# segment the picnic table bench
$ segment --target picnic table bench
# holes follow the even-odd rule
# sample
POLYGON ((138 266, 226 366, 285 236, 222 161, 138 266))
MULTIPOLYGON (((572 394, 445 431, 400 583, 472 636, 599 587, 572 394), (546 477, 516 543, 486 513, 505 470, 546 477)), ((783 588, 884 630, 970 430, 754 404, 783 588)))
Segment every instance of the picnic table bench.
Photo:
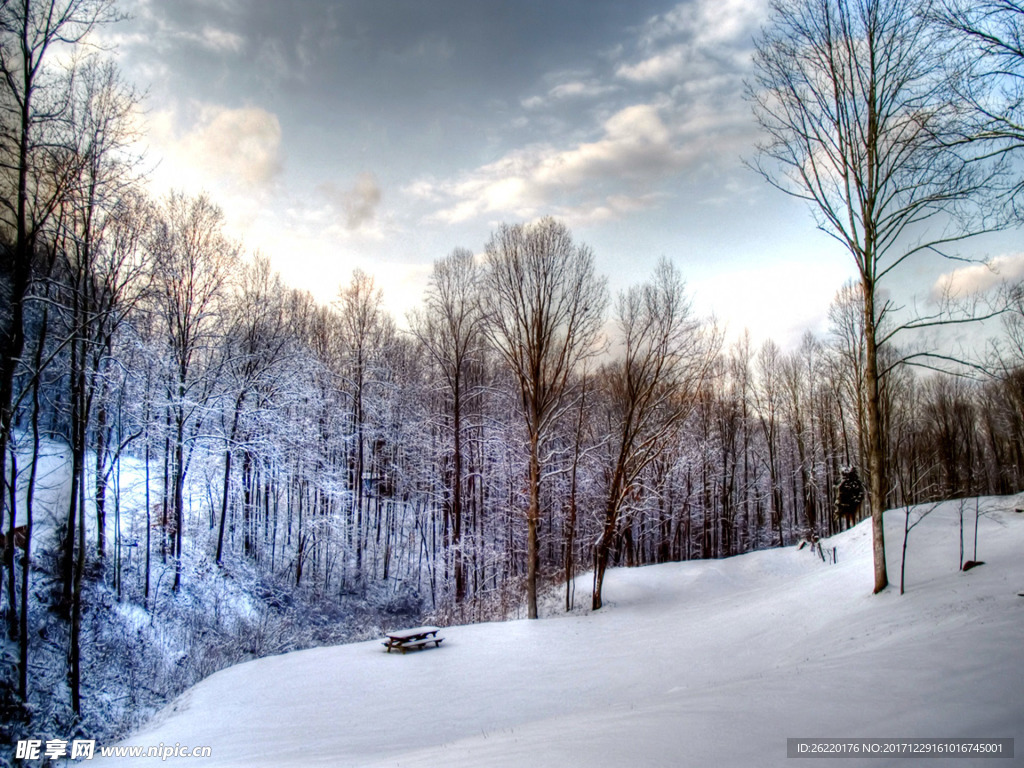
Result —
POLYGON ((398 650, 403 654, 410 650, 417 650, 429 647, 432 642, 434 647, 438 647, 444 638, 438 635, 440 628, 432 626, 424 626, 414 628, 394 631, 387 634, 387 640, 383 642, 389 654, 392 649, 398 650))

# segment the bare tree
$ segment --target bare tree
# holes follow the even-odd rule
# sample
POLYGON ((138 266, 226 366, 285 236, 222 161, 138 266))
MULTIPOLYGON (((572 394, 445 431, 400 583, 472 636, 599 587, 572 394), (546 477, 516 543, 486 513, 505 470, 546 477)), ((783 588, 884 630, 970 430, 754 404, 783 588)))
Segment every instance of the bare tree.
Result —
POLYGON ((479 300, 479 273, 471 250, 458 248, 443 259, 435 262, 425 298, 426 310, 411 317, 412 330, 441 371, 451 402, 452 426, 452 477, 450 486, 451 510, 450 546, 454 555, 455 599, 458 604, 466 595, 465 571, 461 546, 464 500, 464 481, 463 418, 469 368, 480 348, 481 336, 481 316, 479 300))
POLYGON ((783 390, 782 357, 780 349, 774 341, 768 340, 763 345, 756 359, 757 384, 753 389, 754 408, 757 413, 765 446, 763 460, 768 471, 769 485, 769 524, 776 527, 779 547, 785 545, 782 520, 783 514, 783 498, 780 482, 779 440, 782 429, 783 390))
MULTIPOLYGON (((273 272, 268 258, 258 254, 241 269, 240 285, 228 301, 230 322, 225 339, 225 363, 221 366, 233 404, 227 415, 231 426, 225 426, 224 476, 215 560, 218 565, 222 564, 225 531, 228 508, 233 456, 238 446, 243 413, 248 401, 261 388, 268 388, 276 367, 285 353, 288 340, 285 325, 285 290, 279 275, 273 272)), ((246 554, 251 554, 251 532, 248 524, 243 531, 243 544, 246 554)))
POLYGON ((521 414, 525 423, 529 457, 527 526, 528 530, 527 577, 528 617, 537 619, 538 528, 541 517, 541 484, 545 467, 545 441, 556 421, 571 404, 569 385, 573 372, 596 352, 607 301, 606 281, 595 275, 593 254, 587 246, 575 244, 567 227, 549 217, 528 225, 502 225, 487 242, 483 297, 487 335, 506 362, 517 383, 521 398, 521 414))
POLYGON ((867 434, 864 377, 864 342, 863 323, 864 317, 860 283, 849 282, 838 291, 829 308, 829 320, 830 348, 834 364, 830 378, 837 391, 837 399, 842 412, 841 423, 843 437, 844 461, 847 466, 857 466, 866 454, 864 443, 867 434))
POLYGON ((199 412, 211 393, 212 382, 205 365, 211 360, 216 324, 229 275, 238 256, 238 246, 223 234, 223 212, 204 195, 192 199, 175 191, 166 200, 156 225, 152 246, 156 273, 157 311, 163 323, 171 366, 168 382, 168 420, 171 448, 169 494, 164 506, 171 516, 168 527, 174 532, 175 575, 173 589, 180 588, 184 504, 183 491, 198 425, 199 412))
POLYGON ((349 528, 353 531, 356 557, 355 568, 357 581, 363 578, 363 560, 366 541, 364 518, 368 514, 367 499, 370 462, 367 452, 371 440, 369 434, 373 389, 380 389, 386 353, 393 344, 395 335, 394 321, 383 309, 383 294, 371 276, 356 268, 348 286, 340 289, 338 302, 343 363, 342 370, 343 388, 350 404, 348 432, 346 436, 349 441, 349 486, 353 492, 353 505, 349 528))
POLYGON ((756 169, 776 188, 809 202, 819 227, 843 245, 856 263, 863 295, 867 440, 874 550, 874 591, 887 587, 882 514, 888 498, 881 411, 879 350, 898 330, 933 325, 937 318, 921 318, 881 331, 882 324, 899 308, 889 301, 879 301, 879 290, 908 259, 931 253, 948 255, 945 248, 985 228, 987 223, 968 217, 969 204, 986 188, 986 168, 965 158, 956 141, 962 133, 960 100, 950 82, 949 43, 931 19, 931 0, 772 0, 770 21, 756 42, 756 76, 748 91, 758 120, 767 138, 760 146, 756 169))
MULTIPOLYGON (((1018 0, 943 0, 936 8, 940 23, 966 40, 970 47, 966 57, 971 64, 971 76, 958 81, 958 92, 972 110, 970 129, 963 137, 964 142, 982 142, 993 156, 1016 154, 1024 148, 1024 4, 1018 0)), ((1017 198, 1024 189, 1024 179, 1010 183, 1011 198, 1017 198)))
POLYGON ((800 347, 784 357, 781 368, 785 413, 796 447, 796 474, 800 482, 800 492, 794 503, 799 502, 802 531, 801 536, 811 543, 816 541, 818 534, 817 506, 813 485, 813 466, 815 459, 812 442, 814 434, 813 407, 819 365, 820 345, 809 331, 803 335, 800 347))
POLYGON ((644 470, 656 460, 692 410, 694 394, 701 385, 718 351, 719 339, 695 318, 680 273, 669 261, 661 260, 651 281, 623 292, 617 303, 617 323, 624 349, 622 357, 601 370, 607 390, 609 440, 606 473, 608 477, 602 534, 595 548, 595 563, 592 608, 596 610, 602 608, 602 587, 611 549, 618 532, 620 511, 644 470))
POLYGON ((22 0, 0 2, 0 307, 0 425, 0 528, 8 499, 6 462, 14 412, 14 378, 25 348, 25 307, 33 277, 33 269, 41 235, 77 177, 82 158, 69 150, 63 133, 72 101, 69 91, 72 80, 69 69, 52 65, 55 48, 79 45, 95 27, 115 19, 111 0, 22 0))
POLYGON ((71 90, 67 119, 69 155, 76 158, 76 174, 59 205, 57 233, 65 295, 63 312, 70 349, 69 398, 72 410, 70 444, 72 453, 71 490, 65 533, 63 600, 70 607, 76 530, 84 547, 84 495, 81 490, 90 424, 95 411, 97 550, 100 559, 105 555, 106 466, 108 429, 103 394, 105 369, 108 365, 116 330, 139 298, 144 275, 141 241, 144 213, 130 209, 145 205, 127 190, 134 180, 133 160, 125 149, 135 137, 130 128, 130 115, 138 100, 133 90, 122 81, 115 65, 90 58, 80 67, 71 90))

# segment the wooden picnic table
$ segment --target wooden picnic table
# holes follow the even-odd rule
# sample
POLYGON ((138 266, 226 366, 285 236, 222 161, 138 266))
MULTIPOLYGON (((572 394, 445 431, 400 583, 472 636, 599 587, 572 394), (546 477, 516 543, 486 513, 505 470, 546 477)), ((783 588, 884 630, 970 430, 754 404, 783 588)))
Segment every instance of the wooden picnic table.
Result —
POLYGON ((386 634, 388 638, 384 643, 389 654, 392 649, 405 653, 410 650, 418 650, 428 647, 432 642, 437 648, 444 638, 437 635, 441 628, 433 626, 423 626, 413 628, 393 631, 386 634))

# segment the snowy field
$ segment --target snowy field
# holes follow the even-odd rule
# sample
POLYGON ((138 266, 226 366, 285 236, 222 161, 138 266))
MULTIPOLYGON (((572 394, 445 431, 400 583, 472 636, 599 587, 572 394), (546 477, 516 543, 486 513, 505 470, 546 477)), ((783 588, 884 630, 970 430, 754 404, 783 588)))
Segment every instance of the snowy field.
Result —
MULTIPOLYGON (((529 766, 791 766, 990 766, 1024 763, 1024 595, 1024 514, 1014 512, 1018 497, 981 499, 976 568, 960 573, 960 503, 946 502, 910 532, 905 596, 898 595, 904 511, 886 513, 890 590, 871 596, 870 531, 867 522, 822 544, 837 549, 838 563, 826 563, 806 549, 766 550, 726 560, 613 570, 606 581, 607 608, 595 613, 443 629, 442 647, 405 655, 387 654, 379 641, 303 651, 241 664, 213 675, 184 694, 124 744, 212 746, 212 759, 93 760, 101 765, 306 766, 529 766), (788 759, 786 737, 852 738, 1015 738, 1017 759, 788 759)), ((974 558, 974 500, 964 506, 966 559, 974 558)), ((584 576, 576 597, 586 601, 584 576)))

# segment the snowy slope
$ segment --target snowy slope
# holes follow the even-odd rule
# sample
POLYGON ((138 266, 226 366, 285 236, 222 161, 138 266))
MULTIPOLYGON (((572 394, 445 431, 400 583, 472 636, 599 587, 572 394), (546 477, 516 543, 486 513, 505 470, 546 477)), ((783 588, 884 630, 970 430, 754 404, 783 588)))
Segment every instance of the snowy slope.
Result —
MULTIPOLYGON (((977 569, 959 572, 959 504, 945 503, 910 532, 906 596, 898 594, 903 511, 887 512, 890 578, 896 588, 871 596, 870 531, 866 523, 825 543, 837 547, 838 564, 825 564, 806 550, 768 550, 725 560, 611 571, 606 584, 607 607, 595 614, 448 628, 441 648, 405 655, 385 654, 379 641, 309 650, 243 664, 219 672, 188 691, 125 745, 211 745, 211 760, 167 760, 207 766, 738 766, 794 766, 786 756, 786 737, 1013 737, 1017 743, 1017 761, 945 759, 941 765, 1010 765, 1024 758, 1024 596, 1024 514, 1015 513, 1015 497, 982 500, 977 569)), ((841 766, 923 765, 928 761, 846 759, 841 766)), ((973 555, 974 501, 967 506, 967 558, 973 555)), ((101 765, 161 763, 137 759, 92 761, 101 765)), ((796 761, 796 767, 835 763, 813 759, 796 761)))

